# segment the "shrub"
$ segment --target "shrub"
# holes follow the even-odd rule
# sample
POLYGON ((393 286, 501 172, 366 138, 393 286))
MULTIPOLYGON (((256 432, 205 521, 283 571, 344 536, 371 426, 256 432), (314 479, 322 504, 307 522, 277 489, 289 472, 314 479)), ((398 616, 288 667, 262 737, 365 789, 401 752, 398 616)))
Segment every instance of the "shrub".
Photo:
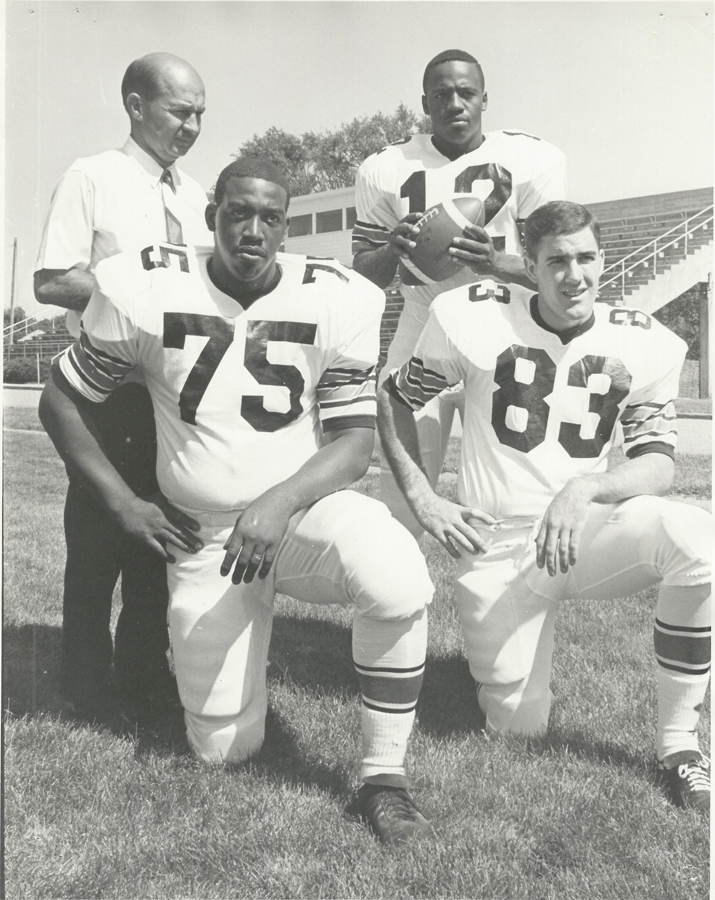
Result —
MULTIPOLYGON (((35 356, 6 360, 4 364, 3 379, 4 383, 9 384, 20 384, 37 383, 37 360, 35 356)), ((49 358, 40 358, 40 383, 44 383, 49 376, 51 365, 49 358)))

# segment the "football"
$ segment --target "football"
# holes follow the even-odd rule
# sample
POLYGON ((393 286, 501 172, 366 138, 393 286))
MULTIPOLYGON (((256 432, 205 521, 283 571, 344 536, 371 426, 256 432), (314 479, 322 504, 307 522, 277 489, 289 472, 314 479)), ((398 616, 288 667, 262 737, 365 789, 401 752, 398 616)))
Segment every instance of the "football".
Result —
POLYGON ((463 263, 449 254, 448 250, 454 238, 463 236, 464 230, 470 224, 483 226, 485 215, 483 202, 476 197, 467 196, 451 200, 446 200, 428 209, 416 224, 420 231, 415 240, 416 246, 408 259, 402 259, 403 264, 423 281, 441 282, 459 273, 464 267, 463 263))

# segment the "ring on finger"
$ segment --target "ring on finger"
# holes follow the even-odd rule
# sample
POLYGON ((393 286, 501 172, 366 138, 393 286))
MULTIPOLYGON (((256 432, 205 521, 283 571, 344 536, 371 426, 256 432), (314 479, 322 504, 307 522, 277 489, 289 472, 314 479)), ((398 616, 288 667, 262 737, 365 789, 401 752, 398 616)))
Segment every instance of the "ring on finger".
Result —
POLYGON ((260 562, 263 557, 263 553, 253 553, 250 558, 251 563, 252 562, 260 562))

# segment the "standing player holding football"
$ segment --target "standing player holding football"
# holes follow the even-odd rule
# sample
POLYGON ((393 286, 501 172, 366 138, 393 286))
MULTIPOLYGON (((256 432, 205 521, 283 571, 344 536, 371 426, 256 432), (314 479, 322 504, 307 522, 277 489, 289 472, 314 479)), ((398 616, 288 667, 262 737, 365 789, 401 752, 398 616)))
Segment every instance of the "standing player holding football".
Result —
POLYGON ((676 804, 708 810, 710 793, 709 762, 699 750, 696 728, 709 681, 712 516, 704 510, 662 498, 672 485, 677 432, 674 405, 686 344, 643 311, 595 304, 603 261, 597 222, 584 206, 554 201, 535 211, 525 222, 526 268, 539 293, 505 285, 496 296, 484 284, 461 287, 436 299, 412 360, 390 375, 379 394, 378 409, 382 443, 417 520, 458 560, 455 597, 480 707, 491 730, 538 736, 547 729, 551 700, 550 681, 555 619, 560 598, 611 599, 628 596, 659 582, 654 638, 658 689, 657 759, 676 804), (439 391, 461 381, 465 384, 465 410, 458 504, 435 494, 420 462, 413 415, 439 391), (609 471, 607 457, 620 432, 627 461, 609 471))
MULTIPOLYGON (((508 283, 529 284, 522 259, 521 222, 535 209, 547 201, 566 198, 565 156, 555 146, 525 133, 505 131, 482 133, 482 114, 488 105, 482 69, 474 57, 461 50, 446 50, 430 60, 424 72, 422 105, 432 122, 434 135, 420 134, 391 145, 364 161, 356 179, 356 223, 353 230, 354 269, 382 288, 389 286, 399 268, 404 305, 387 358, 385 373, 409 360, 426 320, 431 302, 443 291, 487 277, 508 283), (450 253, 465 264, 461 272, 445 281, 431 282, 409 261, 414 248, 415 224, 424 210, 438 203, 471 196, 484 201, 486 227, 470 226, 465 236, 453 240, 450 253)), ((435 398, 419 415, 417 423, 423 462, 433 486, 441 470, 456 408, 462 405, 461 387, 435 398)), ((416 537, 422 531, 410 512, 384 458, 381 471, 381 498, 416 537)))
POLYGON ((362 696, 363 755, 358 803, 361 814, 384 842, 403 842, 431 829, 412 801, 403 764, 424 668, 431 583, 419 546, 380 503, 344 489, 364 474, 369 463, 375 429, 375 369, 384 296, 375 286, 336 262, 277 253, 288 228, 288 180, 272 163, 244 158, 231 164, 221 174, 205 216, 216 246, 194 250, 165 244, 106 260, 96 268, 98 286, 84 314, 80 339, 63 357, 41 400, 41 417, 55 445, 127 533, 174 564, 168 566, 170 638, 190 746, 206 762, 238 762, 257 752, 263 741, 267 705, 266 666, 275 591, 312 603, 354 605, 353 654, 362 696), (135 495, 108 461, 92 424, 96 408, 134 368, 143 374, 157 414, 159 498, 144 500, 135 495))

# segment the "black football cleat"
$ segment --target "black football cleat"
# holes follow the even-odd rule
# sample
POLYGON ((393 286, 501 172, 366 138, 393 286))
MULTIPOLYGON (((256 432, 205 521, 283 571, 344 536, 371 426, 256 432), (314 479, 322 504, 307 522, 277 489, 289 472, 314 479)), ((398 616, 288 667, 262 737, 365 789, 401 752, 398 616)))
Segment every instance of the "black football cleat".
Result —
POLYGON ((664 782, 668 789, 674 804, 681 808, 690 808, 709 814, 710 808, 710 760, 697 751, 684 751, 673 754, 664 761, 658 763, 658 771, 659 779, 664 782))
POLYGON ((428 820, 420 813, 407 789, 377 784, 366 783, 362 785, 357 794, 357 806, 360 817, 365 820, 372 831, 383 843, 396 845, 405 844, 426 835, 434 836, 434 831, 428 820))

